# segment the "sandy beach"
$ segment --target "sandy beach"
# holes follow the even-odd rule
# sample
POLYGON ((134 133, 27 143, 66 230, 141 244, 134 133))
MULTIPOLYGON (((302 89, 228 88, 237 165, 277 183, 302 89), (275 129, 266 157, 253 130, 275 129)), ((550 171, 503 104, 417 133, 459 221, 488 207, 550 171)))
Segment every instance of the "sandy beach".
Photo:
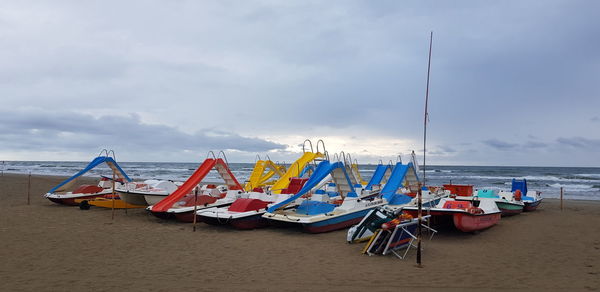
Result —
MULTIPOLYGON (((32 176, 31 204, 27 206, 27 175, 4 174, 0 182, 0 291, 82 291, 86 290, 103 291, 196 291, 209 290, 276 291, 316 290, 337 291, 389 291, 401 289, 459 291, 484 289, 523 290, 558 290, 571 291, 600 289, 600 201, 565 201, 565 208, 561 212, 559 200, 546 199, 537 211, 502 219, 498 225, 477 234, 465 234, 452 230, 441 230, 432 241, 426 241, 423 257, 424 268, 416 268, 414 251, 405 261, 391 256, 367 256, 360 253, 363 244, 350 245, 345 242, 346 230, 322 234, 306 234, 294 229, 268 228, 249 231, 240 231, 199 224, 196 232, 192 232, 192 225, 160 220, 143 210, 117 210, 113 221, 110 209, 93 208, 84 212, 80 208, 56 205, 41 196, 64 178, 47 176, 32 176)), ((84 178, 94 185, 96 180, 84 178)))

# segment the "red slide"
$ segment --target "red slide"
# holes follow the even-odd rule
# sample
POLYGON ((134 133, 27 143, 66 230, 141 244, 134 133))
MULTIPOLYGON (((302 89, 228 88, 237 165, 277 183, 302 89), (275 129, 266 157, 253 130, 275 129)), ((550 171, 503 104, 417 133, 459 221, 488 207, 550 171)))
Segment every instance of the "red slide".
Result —
POLYGON ((199 184, 215 165, 217 161, 211 158, 207 158, 181 186, 171 194, 156 204, 152 206, 152 212, 155 213, 165 212, 169 209, 184 196, 189 193, 199 184))

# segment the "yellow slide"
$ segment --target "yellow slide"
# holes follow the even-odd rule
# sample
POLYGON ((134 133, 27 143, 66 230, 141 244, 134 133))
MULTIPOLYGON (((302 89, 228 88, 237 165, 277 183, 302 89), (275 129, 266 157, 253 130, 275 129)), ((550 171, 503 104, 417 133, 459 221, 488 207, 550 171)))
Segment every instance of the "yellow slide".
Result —
POLYGON ((352 171, 354 174, 354 175, 358 181, 358 182, 364 186, 368 184, 362 177, 359 171, 358 164, 356 163, 354 163, 351 165, 352 171))
POLYGON ((287 188, 290 182, 290 178, 297 177, 307 164, 317 158, 323 157, 322 153, 305 152, 299 159, 294 162, 283 176, 273 185, 272 189, 273 193, 279 194, 283 189, 287 188))
POLYGON ((247 183, 246 182, 245 189, 246 191, 250 191, 257 187, 261 187, 273 183, 268 181, 270 179, 276 174, 280 177, 284 175, 285 171, 285 166, 277 165, 270 160, 258 160, 255 165, 247 183), (266 174, 264 173, 266 169, 270 169, 266 174))

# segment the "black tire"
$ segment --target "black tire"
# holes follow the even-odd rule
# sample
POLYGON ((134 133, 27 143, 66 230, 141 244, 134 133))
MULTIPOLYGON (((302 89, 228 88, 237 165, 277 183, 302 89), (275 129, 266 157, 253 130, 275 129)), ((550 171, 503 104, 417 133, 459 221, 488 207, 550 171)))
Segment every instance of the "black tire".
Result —
POLYGON ((82 210, 89 210, 91 206, 88 202, 89 201, 85 200, 81 202, 80 201, 79 208, 82 210))

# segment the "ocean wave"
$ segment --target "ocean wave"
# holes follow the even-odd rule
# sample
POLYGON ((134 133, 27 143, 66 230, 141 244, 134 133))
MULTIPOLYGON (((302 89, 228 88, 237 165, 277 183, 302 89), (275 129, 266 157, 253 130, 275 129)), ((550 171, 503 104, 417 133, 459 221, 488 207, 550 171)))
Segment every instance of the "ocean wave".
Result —
POLYGON ((595 187, 593 185, 577 184, 567 184, 555 183, 553 184, 548 184, 547 186, 558 189, 562 188, 561 187, 565 189, 563 190, 578 191, 582 191, 591 190, 595 187))
POLYGON ((581 174, 575 174, 578 176, 585 177, 596 178, 600 179, 600 174, 598 173, 585 173, 581 174))
POLYGON ((425 170, 426 173, 451 173, 454 171, 450 170, 445 170, 435 169, 431 169, 429 170, 425 170))

